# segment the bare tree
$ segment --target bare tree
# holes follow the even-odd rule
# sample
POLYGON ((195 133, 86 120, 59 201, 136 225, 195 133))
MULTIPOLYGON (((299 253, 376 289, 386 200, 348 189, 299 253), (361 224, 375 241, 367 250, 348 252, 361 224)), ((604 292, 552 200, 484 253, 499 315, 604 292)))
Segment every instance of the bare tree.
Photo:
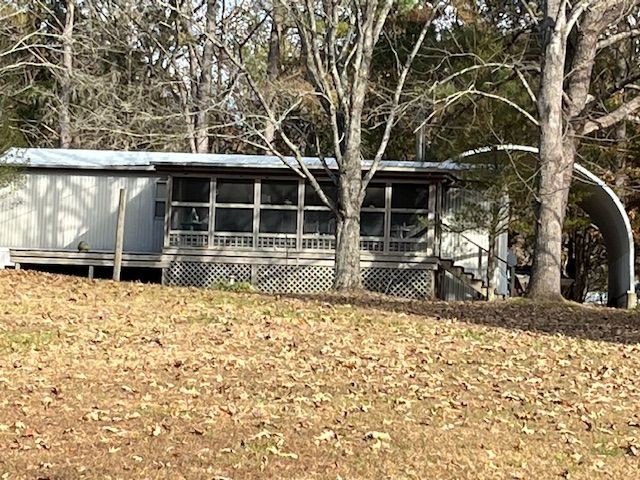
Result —
POLYGON ((333 212, 336 218, 335 280, 334 288, 341 291, 361 289, 360 260, 360 213, 367 186, 378 169, 388 143, 393 126, 403 111, 401 100, 405 83, 415 57, 423 42, 436 15, 442 8, 442 4, 419 7, 423 26, 415 38, 412 48, 405 52, 396 52, 397 58, 396 84, 388 98, 382 136, 371 161, 364 163, 362 150, 363 116, 371 90, 370 79, 373 55, 388 16, 394 4, 393 0, 313 1, 296 2, 284 0, 275 1, 295 27, 295 42, 299 45, 301 61, 305 72, 304 83, 295 96, 290 92, 283 92, 286 99, 275 107, 265 94, 263 83, 251 69, 244 56, 243 45, 225 43, 220 45, 244 78, 259 107, 256 114, 255 104, 249 104, 242 112, 244 125, 254 122, 259 126, 252 130, 248 142, 261 149, 275 153, 301 176, 307 179, 321 199, 333 212), (338 188, 337 198, 332 198, 321 187, 319 177, 310 170, 303 159, 303 150, 287 129, 286 118, 298 111, 308 102, 318 104, 329 130, 329 147, 323 148, 319 132, 314 129, 316 153, 325 167, 324 173, 338 188), (269 128, 265 136, 265 124, 275 127, 275 139, 270 139, 269 128), (295 158, 293 165, 285 160, 285 152, 295 158), (333 156, 331 166, 324 156, 333 156))
MULTIPOLYGON (((637 29, 628 30, 620 34, 605 35, 607 31, 626 19, 630 12, 640 4, 635 0, 583 0, 572 5, 564 0, 550 0, 544 3, 543 19, 540 25, 542 40, 542 56, 540 90, 538 98, 538 110, 540 127, 538 205, 533 269, 528 295, 534 298, 560 298, 561 292, 560 278, 562 251, 562 231, 576 155, 582 138, 599 130, 611 127, 622 121, 640 108, 640 93, 634 96, 615 109, 590 119, 586 114, 590 101, 590 90, 594 65, 598 52, 638 33, 637 29)), ((621 88, 631 89, 634 83, 626 83, 621 88)))
POLYGON ((46 45, 46 34, 38 30, 27 28, 30 19, 28 15, 30 8, 29 2, 16 0, 11 2, 3 2, 0 6, 0 126, 1 132, 0 149, 3 150, 9 147, 24 144, 25 140, 20 119, 17 113, 18 109, 25 109, 29 104, 29 97, 33 97, 32 86, 35 71, 47 68, 54 68, 57 62, 50 62, 48 58, 33 54, 32 49, 33 45, 46 45))

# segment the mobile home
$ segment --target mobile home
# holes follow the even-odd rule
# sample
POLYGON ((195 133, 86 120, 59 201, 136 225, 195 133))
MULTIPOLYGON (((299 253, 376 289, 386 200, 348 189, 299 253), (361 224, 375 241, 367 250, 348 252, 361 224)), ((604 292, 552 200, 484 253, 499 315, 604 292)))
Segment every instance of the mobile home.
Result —
MULTIPOLYGON (((260 291, 273 292, 317 293, 331 289, 334 274, 335 218, 310 186, 283 159, 268 156, 38 149, 9 150, 2 162, 19 167, 19 176, 0 196, 0 247, 5 251, 6 265, 63 265, 112 266, 119 191, 126 188, 124 268, 149 268, 161 271, 164 284, 209 286, 222 282, 251 282, 260 291)), ((443 227, 442 219, 459 207, 467 192, 460 186, 458 166, 448 163, 383 161, 367 190, 361 216, 361 260, 363 285, 369 290, 409 298, 477 298, 485 294, 486 276, 491 275, 498 294, 507 294, 506 238, 499 239, 494 272, 487 272, 487 235, 482 232, 455 233, 443 227)), ((317 158, 304 158, 305 165, 316 174, 325 192, 332 196, 337 191, 317 158)))

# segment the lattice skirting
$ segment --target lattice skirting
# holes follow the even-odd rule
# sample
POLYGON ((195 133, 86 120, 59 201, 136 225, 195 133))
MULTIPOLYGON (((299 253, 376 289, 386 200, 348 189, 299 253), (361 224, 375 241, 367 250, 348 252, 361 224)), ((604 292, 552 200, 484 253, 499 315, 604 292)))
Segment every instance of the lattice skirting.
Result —
POLYGON ((434 271, 430 270, 408 269, 380 268, 364 268, 362 272, 364 288, 368 290, 398 297, 415 299, 424 298, 431 298, 434 294, 434 271))
MULTIPOLYGON (((334 270, 331 266, 256 265, 175 261, 163 270, 163 283, 171 285, 209 287, 221 282, 250 282, 260 291, 271 293, 318 293, 330 291, 334 278, 334 270)), ((434 294, 434 271, 417 269, 379 268, 362 268, 363 287, 368 290, 404 298, 431 298, 434 294)))
POLYGON ((186 286, 209 287, 219 282, 227 282, 231 281, 238 282, 251 282, 251 268, 249 265, 237 264, 213 263, 193 262, 172 262, 169 268, 163 269, 163 283, 167 285, 186 286))
POLYGON ((330 290, 332 285, 334 276, 332 267, 324 266, 304 266, 282 265, 258 265, 257 270, 256 281, 254 286, 261 291, 272 293, 321 293, 330 290))

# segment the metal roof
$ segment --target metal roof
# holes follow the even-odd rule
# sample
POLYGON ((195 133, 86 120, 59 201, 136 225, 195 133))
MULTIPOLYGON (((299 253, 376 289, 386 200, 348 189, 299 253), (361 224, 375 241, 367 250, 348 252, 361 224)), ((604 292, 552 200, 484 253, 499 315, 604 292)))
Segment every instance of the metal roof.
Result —
MULTIPOLYGON (((278 169, 285 169, 298 164, 293 157, 287 157, 283 160, 276 156, 229 154, 201 154, 141 151, 77 150, 69 149, 45 149, 29 148, 21 149, 13 148, 6 152, 0 161, 7 164, 36 168, 83 169, 111 170, 116 169, 139 170, 153 170, 164 167, 196 167, 278 169)), ((449 171, 461 169, 461 165, 452 161, 440 162, 420 162, 383 160, 379 166, 380 171, 414 172, 423 171, 449 171)), ((323 169, 320 159, 306 156, 303 160, 306 166, 311 169, 323 169)), ((331 158, 326 160, 330 168, 336 168, 336 160, 331 158)), ((371 161, 366 159, 363 163, 364 171, 370 167, 371 161)))

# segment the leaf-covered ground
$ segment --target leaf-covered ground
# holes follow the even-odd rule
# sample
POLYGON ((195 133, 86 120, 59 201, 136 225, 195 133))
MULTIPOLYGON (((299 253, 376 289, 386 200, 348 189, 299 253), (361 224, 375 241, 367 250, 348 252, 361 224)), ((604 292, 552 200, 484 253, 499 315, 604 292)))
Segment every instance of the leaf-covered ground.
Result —
POLYGON ((300 299, 100 281, 25 272, 3 271, 0 280, 0 478, 208 478, 438 478, 449 479, 638 478, 640 468, 640 318, 637 314, 573 306, 539 306, 522 302, 454 304, 331 297, 300 299))

